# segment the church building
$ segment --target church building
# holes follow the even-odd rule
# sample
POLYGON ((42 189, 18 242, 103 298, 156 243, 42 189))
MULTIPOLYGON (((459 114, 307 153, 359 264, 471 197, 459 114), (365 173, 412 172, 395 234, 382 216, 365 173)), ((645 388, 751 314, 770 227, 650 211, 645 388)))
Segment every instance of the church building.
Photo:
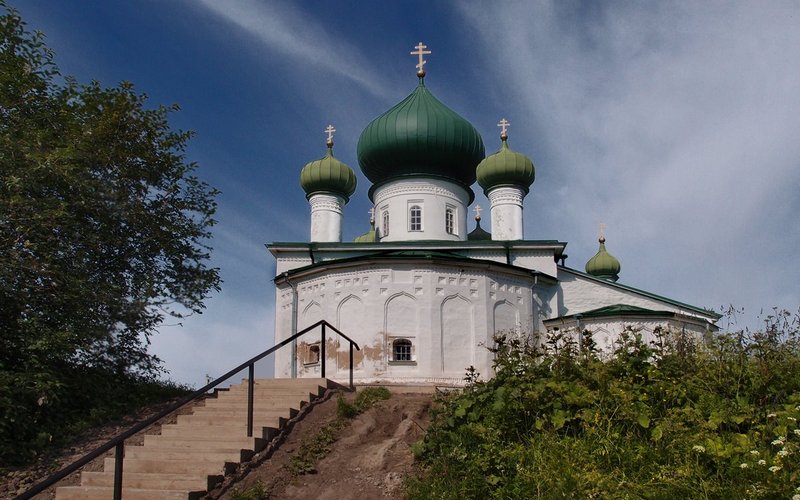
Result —
MULTIPOLYGON (((349 243, 341 241, 344 206, 357 189, 354 171, 333 156, 333 127, 329 125, 326 156, 309 163, 298 173, 310 207, 310 242, 278 242, 266 245, 276 260, 275 343, 282 341, 323 318, 361 346, 353 361, 356 383, 462 385, 466 369, 472 365, 484 378, 492 375, 492 354, 488 349, 495 334, 534 335, 556 331, 591 331, 600 349, 608 352, 623 329, 633 326, 647 336, 658 327, 695 337, 717 329, 718 314, 622 284, 619 280, 620 262, 607 252, 603 235, 597 252, 581 271, 565 266, 565 241, 525 238, 523 221, 524 201, 536 179, 534 165, 528 157, 509 148, 507 120, 500 120, 499 149, 486 157, 483 139, 474 126, 438 100, 425 85, 425 44, 416 45, 418 86, 406 98, 367 125, 357 144, 358 165, 371 184, 367 193, 374 207, 370 230, 349 243), (482 228, 481 208, 473 205, 476 180, 490 202, 487 229, 482 228), (471 232, 467 221, 474 212, 475 225, 471 232)), ((321 342, 310 333, 289 348, 276 351, 275 377, 319 377, 321 342)), ((346 380, 350 369, 348 343, 330 332, 325 343, 326 376, 346 380)))

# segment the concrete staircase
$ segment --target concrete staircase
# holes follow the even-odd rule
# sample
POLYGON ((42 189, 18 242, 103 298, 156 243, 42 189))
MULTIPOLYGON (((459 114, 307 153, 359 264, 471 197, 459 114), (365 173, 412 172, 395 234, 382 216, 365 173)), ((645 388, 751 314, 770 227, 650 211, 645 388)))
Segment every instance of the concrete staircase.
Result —
MULTIPOLYGON (((343 387, 326 379, 263 379, 255 381, 254 402, 253 437, 247 437, 247 383, 217 391, 200 406, 194 408, 192 414, 178 415, 176 423, 163 425, 160 435, 145 435, 143 446, 125 446, 122 498, 126 500, 151 499, 193 499, 201 497, 241 463, 248 460, 256 453, 262 450, 290 418, 294 417, 303 406, 330 389, 343 387)), ((113 499, 115 458, 105 458, 103 472, 81 472, 81 486, 58 487, 56 491, 56 500, 88 499, 113 499)))

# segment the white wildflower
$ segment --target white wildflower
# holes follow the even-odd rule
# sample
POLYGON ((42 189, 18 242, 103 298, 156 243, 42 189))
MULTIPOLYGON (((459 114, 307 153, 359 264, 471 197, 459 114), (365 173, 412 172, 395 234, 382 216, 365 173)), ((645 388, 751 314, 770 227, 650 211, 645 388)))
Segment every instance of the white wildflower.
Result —
POLYGON ((800 435, 800 429, 795 429, 794 428, 793 433, 796 435, 800 435))
POLYGON ((706 451, 704 447, 700 445, 694 445, 692 449, 692 451, 698 452, 699 453, 703 453, 706 451))
POLYGON ((787 416, 787 420, 792 421, 790 422, 795 422, 798 420, 794 417, 789 416, 788 418, 787 416))
POLYGON ((750 466, 746 463, 741 463, 740 466, 741 469, 745 469, 749 467, 750 466))
POLYGON ((766 461, 763 459, 762 459, 758 461, 758 465, 762 466, 766 465, 766 461))
POLYGON ((787 456, 791 453, 790 452, 784 449, 781 449, 777 454, 778 456, 783 457, 787 456))
POLYGON ((767 416, 767 418, 775 418, 777 415, 774 413, 769 413, 767 416))
POLYGON ((781 467, 779 466, 771 466, 768 470, 774 473, 780 471, 781 469, 781 467))
POLYGON ((750 453, 752 455, 759 455, 759 451, 757 450, 751 450, 750 453))
POLYGON ((784 443, 784 441, 783 440, 779 438, 771 442, 772 445, 778 446, 782 446, 784 443))
POLYGON ((794 496, 793 494, 792 500, 800 500, 800 494, 795 494, 794 496))

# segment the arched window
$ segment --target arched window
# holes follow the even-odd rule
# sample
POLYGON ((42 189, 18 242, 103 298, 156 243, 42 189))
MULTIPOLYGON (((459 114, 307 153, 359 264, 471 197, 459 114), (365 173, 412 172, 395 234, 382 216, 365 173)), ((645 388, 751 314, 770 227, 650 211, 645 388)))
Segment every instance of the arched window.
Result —
POLYGON ((422 210, 421 206, 417 205, 412 205, 409 210, 409 231, 422 231, 422 210))
POLYGON ((382 214, 381 237, 384 237, 389 235, 389 214, 388 210, 384 210, 382 214))
POLYGON ((447 207, 445 211, 445 228, 447 234, 455 234, 454 208, 447 207))
POLYGON ((412 344, 410 340, 406 339, 398 339, 393 341, 392 346, 392 361, 412 361, 412 344))

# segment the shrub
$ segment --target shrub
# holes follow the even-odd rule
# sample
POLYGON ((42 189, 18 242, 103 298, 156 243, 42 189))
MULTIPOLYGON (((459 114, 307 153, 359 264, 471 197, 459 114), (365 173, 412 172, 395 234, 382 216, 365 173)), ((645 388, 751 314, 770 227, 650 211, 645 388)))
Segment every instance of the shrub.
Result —
POLYGON ((414 447, 422 475, 408 483, 409 498, 647 497, 788 498, 798 494, 800 439, 800 343, 797 317, 782 312, 769 317, 763 331, 719 334, 698 344, 667 331, 657 331, 653 343, 645 343, 637 331, 628 330, 617 340, 612 357, 603 361, 595 351, 590 332, 583 332, 580 344, 566 332, 532 342, 504 337, 496 339, 495 379, 471 384, 462 392, 441 397, 426 437, 414 447))

